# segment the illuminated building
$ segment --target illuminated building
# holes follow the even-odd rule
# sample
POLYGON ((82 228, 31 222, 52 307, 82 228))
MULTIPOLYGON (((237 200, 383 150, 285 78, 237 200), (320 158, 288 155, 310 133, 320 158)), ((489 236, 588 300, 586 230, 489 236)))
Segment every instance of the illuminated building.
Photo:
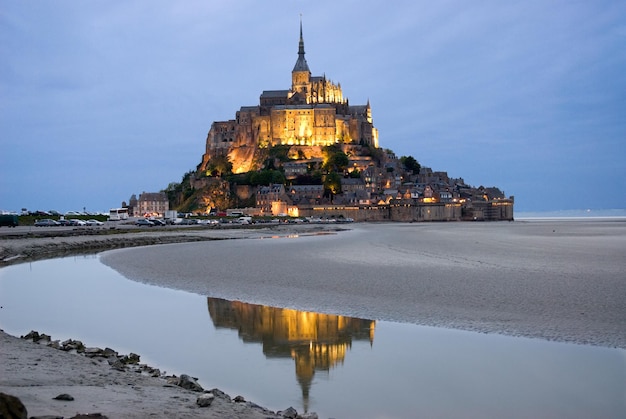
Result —
POLYGON ((213 122, 206 140, 206 150, 199 170, 205 170, 213 157, 227 155, 232 163, 234 174, 258 169, 259 150, 270 146, 285 145, 296 147, 290 152, 312 158, 321 156, 321 147, 336 144, 352 144, 378 147, 378 133, 373 124, 370 104, 354 106, 350 105, 348 99, 344 98, 340 84, 336 84, 324 76, 312 76, 305 55, 302 27, 300 22, 300 35, 297 61, 292 71, 291 89, 285 90, 265 90, 260 96, 259 106, 242 106, 233 120, 213 122))

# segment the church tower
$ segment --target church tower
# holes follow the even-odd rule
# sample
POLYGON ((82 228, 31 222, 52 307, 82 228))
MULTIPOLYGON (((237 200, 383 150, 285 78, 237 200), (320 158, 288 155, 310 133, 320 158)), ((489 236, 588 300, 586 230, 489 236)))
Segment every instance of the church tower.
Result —
POLYGON ((305 57, 304 45, 302 29, 302 20, 300 20, 300 36, 299 43, 298 58, 292 72, 292 89, 293 95, 299 94, 303 103, 308 103, 310 94, 310 85, 311 73, 306 60, 305 57))

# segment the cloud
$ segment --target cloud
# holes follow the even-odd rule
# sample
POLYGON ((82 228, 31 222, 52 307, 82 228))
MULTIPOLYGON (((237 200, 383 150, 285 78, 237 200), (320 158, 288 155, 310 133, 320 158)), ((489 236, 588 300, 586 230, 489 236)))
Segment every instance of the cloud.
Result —
MULTIPOLYGON (((81 175, 70 187, 77 203, 92 200, 94 206, 105 208, 140 191, 163 188, 199 163, 210 122, 233 118, 240 105, 255 105, 262 90, 288 89, 297 51, 299 15, 303 14, 305 47, 312 72, 339 82, 353 105, 370 100, 383 147, 395 150, 400 155, 414 155, 421 163, 477 183, 498 185, 517 196, 519 205, 533 205, 536 188, 553 190, 548 199, 555 208, 566 208, 574 191, 562 185, 574 181, 582 191, 599 187, 598 177, 618 179, 625 169, 619 156, 625 155, 626 122, 623 117, 626 106, 626 6, 618 2, 534 1, 515 3, 493 1, 395 2, 296 2, 247 0, 235 2, 14 2, 5 4, 0 19, 0 172, 0 205, 9 209, 53 203, 57 179, 81 175), (106 182, 112 169, 128 184, 109 188, 106 182), (90 183, 108 193, 94 196, 90 183), (31 194, 16 189, 26 181, 31 194), (67 158, 69 152, 84 158, 67 158)), ((597 205, 626 207, 625 197, 614 192, 624 181, 587 199, 597 205)), ((51 206, 69 209, 76 206, 70 199, 51 206)))

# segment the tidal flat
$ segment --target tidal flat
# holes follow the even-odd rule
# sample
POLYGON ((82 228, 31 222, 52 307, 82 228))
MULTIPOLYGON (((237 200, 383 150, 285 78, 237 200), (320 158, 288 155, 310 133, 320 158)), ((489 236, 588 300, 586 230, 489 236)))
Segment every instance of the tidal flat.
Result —
MULTIPOLYGON (((261 238, 155 246, 106 252, 97 257, 80 257, 33 263, 29 269, 40 272, 41 301, 30 295, 26 300, 40 311, 30 309, 19 315, 22 328, 37 328, 42 317, 52 321, 39 329, 57 335, 84 339, 87 343, 140 352, 152 364, 180 373, 196 374, 206 387, 217 386, 273 408, 295 407, 321 413, 321 417, 406 417, 411 415, 461 417, 505 414, 510 417, 531 415, 616 417, 615 412, 623 411, 626 375, 623 326, 625 319, 623 280, 626 224, 619 221, 575 222, 568 221, 496 223, 404 224, 358 224, 339 234, 267 236, 261 238), (67 298, 66 304, 52 298, 50 309, 45 306, 57 286, 67 298), (50 313, 55 307, 69 317, 54 321, 50 313), (82 273, 67 283, 61 279, 73 270, 82 273)), ((0 275, 3 296, 8 294, 6 269, 0 275)), ((7 329, 7 315, 0 322, 7 329)))

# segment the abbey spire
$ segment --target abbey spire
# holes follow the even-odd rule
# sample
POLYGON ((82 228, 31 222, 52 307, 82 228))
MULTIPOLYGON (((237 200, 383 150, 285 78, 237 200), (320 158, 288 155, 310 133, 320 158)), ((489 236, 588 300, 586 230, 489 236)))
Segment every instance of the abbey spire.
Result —
POLYGON ((311 75, 305 56, 303 36, 302 31, 302 21, 300 18, 300 34, 298 54, 298 58, 292 72, 292 92, 300 97, 302 101, 306 103, 310 94, 309 87, 311 75))
POLYGON ((300 20, 300 36, 299 41, 298 58, 293 70, 293 72, 308 72, 310 75, 310 71, 307 62, 305 58, 305 54, 303 37, 302 24, 302 20, 300 20))

